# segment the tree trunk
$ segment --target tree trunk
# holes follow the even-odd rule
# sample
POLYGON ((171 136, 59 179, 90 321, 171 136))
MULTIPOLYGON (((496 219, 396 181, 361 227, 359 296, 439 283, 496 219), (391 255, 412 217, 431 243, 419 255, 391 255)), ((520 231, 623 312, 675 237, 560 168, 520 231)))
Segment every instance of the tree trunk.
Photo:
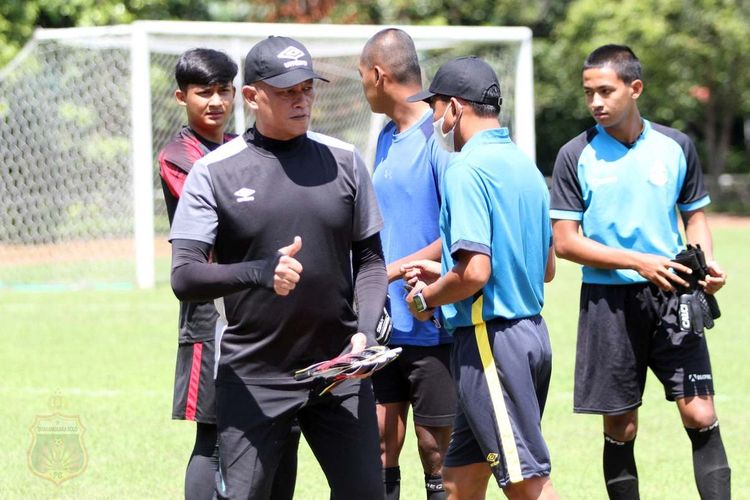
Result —
POLYGON ((713 173, 717 176, 725 172, 729 153, 731 145, 731 140, 732 128, 734 117, 733 113, 728 109, 722 113, 720 121, 720 127, 717 148, 717 155, 715 167, 716 169, 713 173))
POLYGON ((705 146, 706 150, 706 161, 704 169, 709 174, 713 176, 718 175, 716 172, 717 167, 716 163, 717 157, 716 128, 716 105, 713 94, 706 105, 705 112, 705 120, 703 125, 705 146))

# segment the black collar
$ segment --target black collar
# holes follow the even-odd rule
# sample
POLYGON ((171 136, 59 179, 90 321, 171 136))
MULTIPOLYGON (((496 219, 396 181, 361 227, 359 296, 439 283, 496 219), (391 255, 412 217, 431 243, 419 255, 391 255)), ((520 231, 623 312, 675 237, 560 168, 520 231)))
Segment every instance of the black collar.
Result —
POLYGON ((282 153, 291 151, 301 146, 306 139, 306 134, 301 135, 288 140, 280 140, 269 138, 263 135, 253 126, 244 133, 243 137, 247 143, 270 152, 273 153, 282 153))

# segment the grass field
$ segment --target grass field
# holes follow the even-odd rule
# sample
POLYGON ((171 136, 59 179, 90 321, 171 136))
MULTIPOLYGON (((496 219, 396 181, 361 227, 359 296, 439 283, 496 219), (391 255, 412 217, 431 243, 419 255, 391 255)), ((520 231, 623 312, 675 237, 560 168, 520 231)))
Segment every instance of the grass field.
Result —
MULTIPOLYGON (((0 292, 0 399, 0 498, 36 499, 180 499, 184 469, 195 429, 191 423, 170 421, 172 383, 176 338, 177 303, 166 284, 152 291, 0 292), (32 474, 28 457, 35 418, 57 412, 78 417, 85 430, 82 438, 89 462, 81 474, 59 485, 32 474)), ((552 336, 554 359, 552 385, 543 424, 552 456, 554 484, 564 498, 605 499, 600 463, 601 441, 600 417, 573 415, 571 410, 574 343, 579 283, 578 267, 561 261, 557 278, 548 288, 544 313, 552 336)), ((746 431, 750 426, 750 344, 743 310, 750 305, 750 263, 746 257, 750 242, 750 229, 742 227, 715 229, 717 256, 729 273, 728 284, 719 296, 724 315, 707 335, 711 349, 722 433, 733 470, 733 497, 750 499, 750 436, 746 431)), ((673 404, 666 402, 656 378, 650 376, 644 403, 636 449, 643 499, 698 499, 693 482, 689 443, 673 404)), ((302 445, 296 497, 307 500, 328 499, 327 485, 308 449, 302 445)), ((425 498, 414 442, 410 434, 402 460, 402 498, 406 500, 425 498)), ((492 484, 488 498, 502 498, 501 492, 492 484)))

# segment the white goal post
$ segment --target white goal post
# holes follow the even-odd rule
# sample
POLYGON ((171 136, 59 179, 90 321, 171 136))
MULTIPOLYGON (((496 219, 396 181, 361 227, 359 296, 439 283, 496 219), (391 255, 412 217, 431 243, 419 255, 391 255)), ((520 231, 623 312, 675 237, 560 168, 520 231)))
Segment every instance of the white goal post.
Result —
MULTIPOLYGON (((18 203, 0 201, 8 209, 0 223, 0 289, 30 286, 97 286, 111 284, 147 288, 155 286, 157 259, 165 261, 166 219, 157 172, 155 154, 184 122, 184 110, 174 103, 174 65, 180 52, 195 47, 210 47, 227 52, 241 66, 236 83, 240 87, 244 55, 254 43, 270 35, 291 36, 306 44, 313 56, 317 71, 332 81, 318 88, 311 129, 354 143, 371 165, 374 154, 374 142, 385 118, 369 112, 357 71, 358 56, 367 38, 387 26, 365 25, 286 24, 141 21, 128 25, 89 28, 39 29, 18 57, 0 72, 0 187, 9 187, 11 196, 18 194, 18 203), (66 271, 66 264, 78 262, 66 271)), ((535 158, 532 46, 531 29, 516 27, 395 26, 408 32, 415 42, 428 84, 439 64, 451 58, 472 53, 482 56, 498 71, 504 99, 501 121, 510 128, 514 140, 531 158, 535 158)), ((240 132, 252 123, 238 91, 233 131, 240 132)), ((168 279, 166 272, 160 268, 159 281, 168 279)))

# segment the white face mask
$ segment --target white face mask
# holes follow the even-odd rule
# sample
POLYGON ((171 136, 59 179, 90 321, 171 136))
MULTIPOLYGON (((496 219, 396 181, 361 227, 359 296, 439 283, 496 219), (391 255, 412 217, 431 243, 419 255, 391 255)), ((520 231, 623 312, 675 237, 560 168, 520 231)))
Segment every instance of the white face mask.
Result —
POLYGON ((455 134, 455 127, 459 116, 457 116, 453 126, 448 132, 444 133, 442 130, 446 115, 450 107, 450 103, 441 118, 433 123, 434 133, 441 147, 449 152, 455 152, 455 146, 454 138, 455 134))

